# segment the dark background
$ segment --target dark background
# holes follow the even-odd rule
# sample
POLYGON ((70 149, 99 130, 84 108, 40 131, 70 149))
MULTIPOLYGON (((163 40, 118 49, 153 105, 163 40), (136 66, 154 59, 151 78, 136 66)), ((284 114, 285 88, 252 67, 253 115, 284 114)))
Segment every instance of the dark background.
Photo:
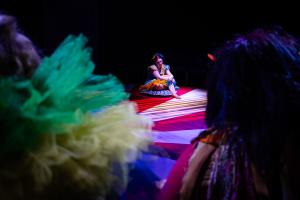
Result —
POLYGON ((127 0, 99 0, 80 0, 75 1, 59 0, 48 0, 40 1, 0 0, 0 11, 16 16, 22 31, 31 38, 44 56, 50 55, 63 39, 70 34, 78 34, 82 33, 89 38, 89 44, 93 49, 93 59, 96 65, 95 73, 101 74, 114 73, 124 84, 142 84, 145 79, 146 68, 150 63, 150 59, 153 53, 160 52, 165 55, 165 63, 170 64, 171 70, 177 79, 178 85, 187 86, 205 87, 205 81, 208 65, 207 53, 212 51, 226 40, 239 33, 243 33, 260 26, 273 24, 280 25, 294 35, 300 36, 299 10, 295 3, 283 2, 272 2, 264 5, 260 2, 250 1, 242 1, 238 3, 226 2, 228 4, 220 4, 215 1, 208 2, 200 1, 181 1, 137 0, 133 1, 127 0))

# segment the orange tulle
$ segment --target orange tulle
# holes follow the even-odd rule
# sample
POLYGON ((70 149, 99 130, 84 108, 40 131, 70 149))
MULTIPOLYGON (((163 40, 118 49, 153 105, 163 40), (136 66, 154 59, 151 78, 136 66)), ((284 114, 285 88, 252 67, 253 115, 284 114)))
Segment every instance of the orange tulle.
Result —
POLYGON ((156 79, 144 85, 140 86, 139 90, 159 90, 166 89, 167 85, 167 81, 166 80, 162 80, 156 79))

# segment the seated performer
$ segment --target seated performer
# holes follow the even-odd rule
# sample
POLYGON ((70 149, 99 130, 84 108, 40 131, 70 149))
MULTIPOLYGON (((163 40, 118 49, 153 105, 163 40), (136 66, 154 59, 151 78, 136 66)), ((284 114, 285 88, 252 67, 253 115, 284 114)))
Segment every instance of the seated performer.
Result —
POLYGON ((176 90, 180 89, 176 86, 176 82, 173 75, 170 70, 170 66, 166 64, 164 64, 164 60, 163 62, 164 57, 161 53, 157 53, 153 55, 152 60, 153 64, 152 65, 148 67, 147 78, 147 79, 144 85, 142 85, 139 89, 140 93, 162 96, 167 96, 171 95, 176 98, 180 99, 181 97, 177 94, 176 90))

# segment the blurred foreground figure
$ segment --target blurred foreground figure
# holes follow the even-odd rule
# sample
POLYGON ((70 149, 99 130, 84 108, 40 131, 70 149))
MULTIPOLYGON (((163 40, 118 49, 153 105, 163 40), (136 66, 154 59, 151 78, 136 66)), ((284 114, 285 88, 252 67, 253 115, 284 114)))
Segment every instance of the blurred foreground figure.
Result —
POLYGON ((223 47, 217 50, 214 54, 216 58, 210 72, 208 87, 208 101, 206 113, 207 130, 203 131, 198 137, 193 140, 191 145, 176 163, 161 194, 161 199, 195 199, 226 200, 239 199, 243 200, 258 199, 299 199, 298 181, 300 177, 299 167, 299 145, 296 138, 300 131, 299 121, 298 117, 300 113, 300 68, 299 43, 296 39, 281 28, 275 27, 259 29, 244 35, 240 35, 225 43, 223 47))
POLYGON ((68 36, 50 57, 45 57, 41 61, 31 41, 17 30, 15 18, 1 14, 0 19, 0 122, 1 129, 0 140, 0 199, 10 200, 19 199, 25 200, 82 199, 118 199, 126 187, 128 176, 128 166, 138 158, 140 151, 146 149, 150 140, 146 134, 151 128, 151 121, 136 114, 135 105, 127 101, 128 96, 124 91, 123 85, 112 75, 93 75, 94 65, 91 59, 91 49, 85 47, 88 39, 82 35, 76 36, 68 36))

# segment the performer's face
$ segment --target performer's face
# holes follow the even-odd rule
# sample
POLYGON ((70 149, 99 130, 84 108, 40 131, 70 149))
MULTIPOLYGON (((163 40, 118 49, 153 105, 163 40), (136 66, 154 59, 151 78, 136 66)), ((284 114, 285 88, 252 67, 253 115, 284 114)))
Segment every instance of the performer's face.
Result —
POLYGON ((156 64, 159 65, 163 64, 163 59, 159 57, 157 57, 156 60, 156 64))

